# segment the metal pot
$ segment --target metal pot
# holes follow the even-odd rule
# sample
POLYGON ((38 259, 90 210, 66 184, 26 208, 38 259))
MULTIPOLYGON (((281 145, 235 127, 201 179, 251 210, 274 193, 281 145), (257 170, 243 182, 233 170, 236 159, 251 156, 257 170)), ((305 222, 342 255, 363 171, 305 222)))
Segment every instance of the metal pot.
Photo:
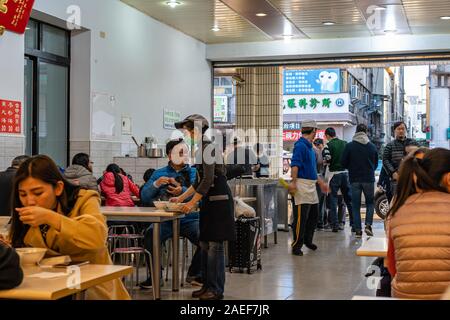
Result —
POLYGON ((163 149, 159 148, 151 148, 147 150, 147 156, 150 158, 162 158, 164 157, 164 153, 163 149))
POLYGON ((142 158, 146 158, 147 156, 147 151, 145 145, 141 144, 138 148, 137 150, 138 152, 138 157, 142 158))

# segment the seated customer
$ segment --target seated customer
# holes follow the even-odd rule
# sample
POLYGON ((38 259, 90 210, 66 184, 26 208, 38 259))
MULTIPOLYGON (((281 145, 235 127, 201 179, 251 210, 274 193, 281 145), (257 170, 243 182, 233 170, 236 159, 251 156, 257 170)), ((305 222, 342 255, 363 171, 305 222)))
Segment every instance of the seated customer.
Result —
MULTIPOLYGON (((10 237, 13 246, 17 248, 26 247, 48 248, 47 255, 51 256, 68 255, 74 261, 88 261, 93 264, 101 264, 108 265, 112 264, 106 244, 107 236, 107 229, 104 216, 100 213, 100 200, 98 192, 81 189, 66 182, 53 161, 47 156, 40 155, 31 158, 22 164, 17 173, 15 179, 13 207, 14 208, 10 237)), ((98 299, 102 300, 129 299, 128 293, 120 279, 115 279, 87 290, 87 299, 94 300, 98 299)))
POLYGON ((113 206, 134 207, 135 205, 132 198, 132 195, 139 197, 139 188, 127 177, 121 174, 120 168, 115 164, 110 164, 107 168, 102 180, 100 184, 102 195, 104 195, 106 199, 106 206, 113 206))
POLYGON ((0 239, 0 290, 5 290, 14 288, 20 285, 23 279, 23 273, 20 264, 19 257, 15 251, 0 239))
POLYGON ((0 216, 11 216, 11 196, 13 187, 13 183, 14 177, 16 173, 22 162, 23 162, 29 158, 29 156, 24 155, 15 158, 12 162, 10 167, 5 171, 0 173, 0 216))
MULTIPOLYGON (((182 139, 168 142, 166 148, 166 152, 169 157, 170 162, 166 167, 156 170, 150 179, 144 186, 141 193, 141 200, 144 205, 151 206, 153 202, 162 199, 167 199, 181 195, 184 192, 195 182, 196 174, 196 170, 188 165, 185 157, 189 154, 187 146, 182 139)), ((180 237, 186 237, 193 244, 197 246, 188 272, 186 281, 190 283, 191 281, 201 282, 201 257, 199 247, 199 213, 194 213, 188 215, 180 220, 180 237)), ((172 221, 168 221, 161 224, 161 243, 173 237, 172 221)), ((152 252, 153 244, 153 225, 147 231, 145 235, 145 246, 148 251, 152 252)), ((141 283, 141 287, 148 288, 152 286, 151 279, 141 283)))
POLYGON ((93 176, 92 171, 93 171, 92 166, 93 163, 90 160, 89 155, 83 153, 79 153, 74 156, 72 161, 72 165, 65 170, 64 175, 67 180, 73 184, 78 186, 83 189, 98 191, 97 179, 93 176))
POLYGON ((388 247, 387 261, 389 272, 393 278, 392 283, 392 296, 397 298, 412 299, 439 299, 450 285, 450 209, 450 150, 438 148, 427 152, 423 155, 409 156, 401 163, 398 184, 392 207, 388 214, 387 221, 387 230, 389 242, 388 247))

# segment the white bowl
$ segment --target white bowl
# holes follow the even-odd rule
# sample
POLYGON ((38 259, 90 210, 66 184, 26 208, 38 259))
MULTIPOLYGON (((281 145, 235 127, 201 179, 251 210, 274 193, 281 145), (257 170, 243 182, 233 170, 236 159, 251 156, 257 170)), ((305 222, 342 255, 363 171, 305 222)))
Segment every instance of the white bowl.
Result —
POLYGON ((165 210, 167 205, 170 202, 168 201, 155 201, 153 202, 155 206, 158 210, 165 210))
POLYGON ((20 262, 22 266, 26 266, 35 265, 39 263, 45 255, 47 251, 47 249, 43 248, 17 248, 16 251, 20 257, 20 262))

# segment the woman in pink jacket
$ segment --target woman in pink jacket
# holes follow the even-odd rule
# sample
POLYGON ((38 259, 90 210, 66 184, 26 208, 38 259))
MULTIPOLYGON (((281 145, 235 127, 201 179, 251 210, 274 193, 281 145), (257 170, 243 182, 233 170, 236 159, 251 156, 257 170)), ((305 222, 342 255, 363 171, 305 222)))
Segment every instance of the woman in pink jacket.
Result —
POLYGON ((133 207, 134 203, 132 198, 132 194, 139 198, 139 188, 127 177, 121 174, 120 168, 115 164, 110 164, 107 168, 102 181, 100 185, 101 190, 106 199, 106 206, 112 206, 133 207))

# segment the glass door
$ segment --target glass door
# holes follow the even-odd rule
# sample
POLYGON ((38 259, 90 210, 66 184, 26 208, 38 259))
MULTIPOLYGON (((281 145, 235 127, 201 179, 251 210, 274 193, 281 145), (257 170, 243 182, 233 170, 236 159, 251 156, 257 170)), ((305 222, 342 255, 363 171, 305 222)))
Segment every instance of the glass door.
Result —
POLYGON ((33 150, 33 146, 34 128, 33 116, 34 102, 33 104, 34 90, 35 63, 30 57, 25 57, 24 62, 24 86, 25 90, 24 95, 24 103, 23 107, 24 119, 23 127, 25 138, 25 154, 30 155, 34 154, 33 150))

